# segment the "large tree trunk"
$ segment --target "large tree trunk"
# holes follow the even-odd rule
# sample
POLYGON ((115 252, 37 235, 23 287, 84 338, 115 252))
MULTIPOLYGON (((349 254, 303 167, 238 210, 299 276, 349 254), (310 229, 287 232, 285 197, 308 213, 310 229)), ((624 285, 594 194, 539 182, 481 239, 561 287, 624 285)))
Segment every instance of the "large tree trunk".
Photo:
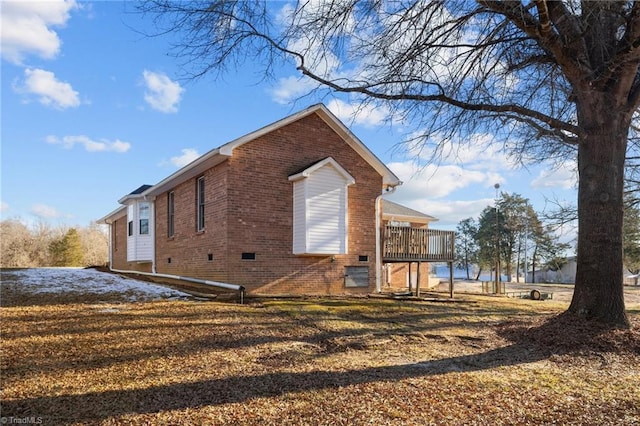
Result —
POLYGON ((578 151, 579 188, 578 193, 578 206, 579 220, 577 269, 575 289, 569 311, 581 316, 617 326, 628 327, 629 323, 625 310, 623 290, 623 254, 622 250, 623 194, 624 165, 629 124, 628 118, 620 109, 614 100, 606 94, 596 94, 592 93, 587 102, 578 103, 578 118, 580 126, 587 131, 580 141, 578 151))

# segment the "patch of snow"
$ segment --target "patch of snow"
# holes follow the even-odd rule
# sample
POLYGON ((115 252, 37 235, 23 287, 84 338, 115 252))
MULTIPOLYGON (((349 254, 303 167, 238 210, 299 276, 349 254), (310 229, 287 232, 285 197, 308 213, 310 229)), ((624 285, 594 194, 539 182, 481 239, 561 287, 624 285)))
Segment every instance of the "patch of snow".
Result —
POLYGON ((161 299, 181 297, 188 297, 189 295, 170 288, 109 273, 101 272, 94 269, 72 268, 32 268, 28 269, 11 270, 11 274, 17 279, 16 285, 22 286, 31 293, 59 293, 72 292, 96 294, 119 293, 131 301, 135 301, 141 298, 146 299, 161 299))

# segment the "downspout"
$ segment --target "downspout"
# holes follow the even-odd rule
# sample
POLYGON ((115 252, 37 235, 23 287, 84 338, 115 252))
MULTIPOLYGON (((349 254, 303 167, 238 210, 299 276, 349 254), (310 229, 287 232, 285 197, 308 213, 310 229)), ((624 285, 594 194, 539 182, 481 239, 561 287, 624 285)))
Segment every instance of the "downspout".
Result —
POLYGON ((158 273, 151 273, 132 270, 123 270, 113 269, 110 264, 110 271, 118 273, 131 274, 135 274, 154 277, 172 279, 192 282, 230 290, 239 291, 240 303, 243 304, 245 295, 245 287, 240 285, 219 282, 190 277, 158 273))
POLYGON ((113 262, 112 251, 113 248, 112 243, 113 232, 112 230, 113 222, 109 222, 105 221, 105 222, 108 226, 108 265, 110 270, 111 270, 113 262))
MULTIPOLYGON (((109 226, 109 240, 108 244, 109 248, 109 270, 112 272, 128 274, 135 274, 154 277, 172 279, 207 285, 224 289, 237 291, 239 294, 240 303, 243 304, 245 296, 245 287, 240 285, 207 280, 197 278, 166 274, 156 273, 156 248, 155 241, 156 237, 155 230, 155 202, 150 202, 153 211, 149 213, 154 223, 149 225, 153 229, 152 260, 152 273, 132 270, 121 270, 113 268, 112 247, 112 243, 111 239, 112 235, 112 223, 107 223, 109 226)), ((149 201, 145 195, 144 200, 149 201)))
POLYGON ((151 207, 150 218, 152 218, 153 222, 150 227, 153 231, 152 245, 151 254, 152 263, 151 268, 152 273, 156 274, 156 237, 157 237, 156 233, 155 206, 155 196, 152 201, 148 200, 146 194, 142 198, 149 203, 151 207))
POLYGON ((151 204, 152 214, 150 215, 153 219, 153 232, 154 232, 152 240, 152 255, 151 253, 152 261, 152 266, 151 270, 153 274, 157 273, 156 268, 156 238, 157 240, 155 213, 155 200, 151 204))
POLYGON ((382 264, 381 230, 381 220, 382 212, 381 205, 382 197, 385 195, 394 193, 396 189, 396 186, 391 186, 386 188, 385 188, 384 192, 377 197, 375 201, 376 219, 376 265, 376 292, 380 293, 382 288, 381 284, 382 264))

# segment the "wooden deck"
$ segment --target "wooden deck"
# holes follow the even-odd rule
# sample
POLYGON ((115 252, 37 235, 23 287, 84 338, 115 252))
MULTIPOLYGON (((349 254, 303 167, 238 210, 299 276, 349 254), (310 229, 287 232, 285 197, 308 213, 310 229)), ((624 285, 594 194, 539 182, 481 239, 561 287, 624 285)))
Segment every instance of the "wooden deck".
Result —
POLYGON ((417 262, 421 261, 430 262, 454 262, 454 246, 455 232, 430 229, 392 226, 386 226, 384 230, 383 241, 383 262, 417 262))

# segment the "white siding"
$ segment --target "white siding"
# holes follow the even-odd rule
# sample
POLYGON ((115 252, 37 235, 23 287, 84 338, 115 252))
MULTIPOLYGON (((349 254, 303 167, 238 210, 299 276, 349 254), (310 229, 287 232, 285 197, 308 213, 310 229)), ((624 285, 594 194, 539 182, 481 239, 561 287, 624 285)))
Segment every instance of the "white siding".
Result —
POLYGON ((129 204, 127 207, 127 261, 130 262, 136 261, 136 242, 135 233, 137 218, 137 212, 134 204, 129 204), (129 229, 129 222, 133 222, 133 235, 128 235, 129 229))
POLYGON ((345 254, 347 250, 347 189, 348 181, 343 174, 329 163, 313 171, 307 178, 294 182, 294 254, 345 254))
POLYGON ((154 246, 154 224, 153 203, 150 203, 149 233, 144 235, 140 235, 140 227, 138 202, 135 201, 128 205, 127 212, 127 262, 149 262, 153 260, 154 246), (128 222, 133 221, 133 235, 128 236, 128 222))
POLYGON ((307 248, 310 253, 329 254, 341 254, 346 252, 346 183, 343 177, 332 167, 328 165, 318 170, 307 179, 307 248))
POLYGON ((153 238, 149 235, 142 235, 144 236, 137 235, 136 254, 136 261, 152 261, 153 245, 153 238))
POLYGON ((306 198, 305 194, 306 184, 306 179, 294 182, 293 190, 294 194, 293 217, 293 254, 306 253, 306 198))

